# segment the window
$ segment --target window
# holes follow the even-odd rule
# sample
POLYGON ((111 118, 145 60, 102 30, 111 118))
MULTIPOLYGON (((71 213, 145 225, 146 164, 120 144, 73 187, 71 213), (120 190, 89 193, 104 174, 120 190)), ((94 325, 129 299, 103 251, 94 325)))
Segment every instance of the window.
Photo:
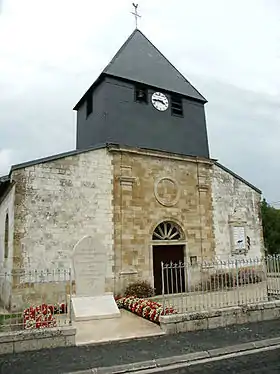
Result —
POLYGON ((171 99, 171 114, 177 116, 183 117, 183 107, 182 98, 179 96, 172 96, 171 99))
POLYGON ((4 242, 4 258, 7 259, 9 254, 9 217, 7 212, 6 216, 5 225, 4 242))
POLYGON ((182 240, 183 238, 182 232, 178 225, 172 222, 166 221, 164 221, 157 226, 153 233, 153 240, 182 240))
POLYGON ((136 86, 135 89, 135 101, 141 103, 148 103, 148 91, 146 87, 142 86, 136 86))
POLYGON ((93 102, 92 93, 89 93, 86 100, 86 115, 87 117, 92 113, 93 109, 93 102))

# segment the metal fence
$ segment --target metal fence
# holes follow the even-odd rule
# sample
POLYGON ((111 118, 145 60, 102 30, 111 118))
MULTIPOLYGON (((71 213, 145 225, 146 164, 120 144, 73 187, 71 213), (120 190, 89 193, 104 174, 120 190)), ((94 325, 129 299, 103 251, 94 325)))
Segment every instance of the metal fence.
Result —
POLYGON ((0 331, 11 331, 29 329, 41 329, 60 326, 72 325, 71 314, 71 306, 72 288, 71 269, 33 270, 28 271, 20 269, 5 272, 3 268, 0 271, 0 331))
POLYGON ((163 304, 164 310, 171 307, 180 313, 187 312, 204 311, 267 301, 274 296, 280 295, 280 257, 266 257, 268 258, 241 259, 237 259, 225 261, 207 261, 193 264, 180 262, 176 263, 162 264, 161 278, 162 282, 162 293, 155 298, 163 304))
POLYGON ((277 299, 280 298, 280 257, 279 255, 276 255, 272 256, 268 256, 264 259, 266 267, 267 275, 268 290, 268 294, 269 296, 277 299))

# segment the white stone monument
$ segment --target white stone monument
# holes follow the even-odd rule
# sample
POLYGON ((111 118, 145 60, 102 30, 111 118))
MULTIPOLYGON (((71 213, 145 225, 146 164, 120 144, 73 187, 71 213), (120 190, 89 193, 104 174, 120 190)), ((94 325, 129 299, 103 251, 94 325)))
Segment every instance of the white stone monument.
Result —
POLYGON ((86 236, 75 245, 73 252, 73 265, 76 288, 76 296, 72 298, 73 317, 75 321, 80 321, 100 319, 120 317, 120 312, 117 306, 112 293, 105 293, 105 286, 107 259, 106 249, 98 239, 90 236, 86 236))

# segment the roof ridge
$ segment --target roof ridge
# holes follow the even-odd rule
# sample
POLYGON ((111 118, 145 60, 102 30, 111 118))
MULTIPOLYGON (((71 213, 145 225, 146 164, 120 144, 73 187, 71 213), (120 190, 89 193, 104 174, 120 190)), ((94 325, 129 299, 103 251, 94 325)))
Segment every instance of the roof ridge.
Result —
POLYGON ((90 87, 74 107, 74 110, 78 110, 89 91, 93 89, 107 76, 112 76, 120 79, 124 79, 135 82, 140 82, 153 87, 157 87, 170 92, 174 92, 205 104, 207 100, 193 85, 165 56, 149 39, 140 29, 136 28, 134 30, 118 50, 103 70, 97 79, 90 87))
POLYGON ((215 161, 214 164, 219 167, 223 170, 230 174, 234 177, 238 179, 245 184, 256 191, 257 192, 261 194, 262 194, 262 191, 251 183, 224 165, 217 161, 215 161))
MULTIPOLYGON (((138 29, 137 29, 133 32, 138 31, 155 49, 178 73, 185 81, 186 83, 190 84, 195 91, 207 102, 206 98, 193 86, 191 82, 187 80, 185 76, 178 70, 174 64, 170 62, 170 61, 150 40, 143 32, 138 29)), ((133 35, 132 33, 131 36, 133 35)))
MULTIPOLYGON (((111 60, 106 66, 103 70, 101 74, 104 73, 106 74, 106 71, 110 65, 114 62, 121 53, 123 50, 127 45, 132 38, 136 33, 138 30, 140 33, 140 30, 136 28, 130 35, 127 39, 118 50, 115 54, 111 60)), ((141 33, 143 36, 145 35, 141 33)))
POLYGON ((9 179, 9 175, 8 174, 6 175, 1 175, 0 178, 0 183, 3 182, 4 182, 9 179))

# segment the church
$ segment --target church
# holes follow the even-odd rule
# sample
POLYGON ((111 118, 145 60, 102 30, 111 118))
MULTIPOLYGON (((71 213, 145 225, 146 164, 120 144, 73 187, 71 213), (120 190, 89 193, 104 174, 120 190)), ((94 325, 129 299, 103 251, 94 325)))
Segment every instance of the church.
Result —
MULTIPOLYGON (((106 255, 106 291, 120 294, 131 281, 145 280, 155 287, 156 293, 161 293, 161 262, 186 262, 193 266, 207 260, 226 260, 230 258, 253 258, 262 256, 264 251, 260 210, 261 191, 254 186, 210 156, 205 115, 205 105, 207 101, 146 37, 137 27, 104 70, 74 107, 77 114, 76 149, 65 153, 58 154, 12 166, 9 175, 0 178, 0 273, 22 270, 65 269, 71 268, 74 247, 85 237, 91 236, 100 242, 106 255)), ((17 278, 4 285, 2 277, 1 302, 8 306, 19 307, 27 292, 24 286, 18 287, 17 278)), ((51 285, 48 292, 55 292, 51 285)))

